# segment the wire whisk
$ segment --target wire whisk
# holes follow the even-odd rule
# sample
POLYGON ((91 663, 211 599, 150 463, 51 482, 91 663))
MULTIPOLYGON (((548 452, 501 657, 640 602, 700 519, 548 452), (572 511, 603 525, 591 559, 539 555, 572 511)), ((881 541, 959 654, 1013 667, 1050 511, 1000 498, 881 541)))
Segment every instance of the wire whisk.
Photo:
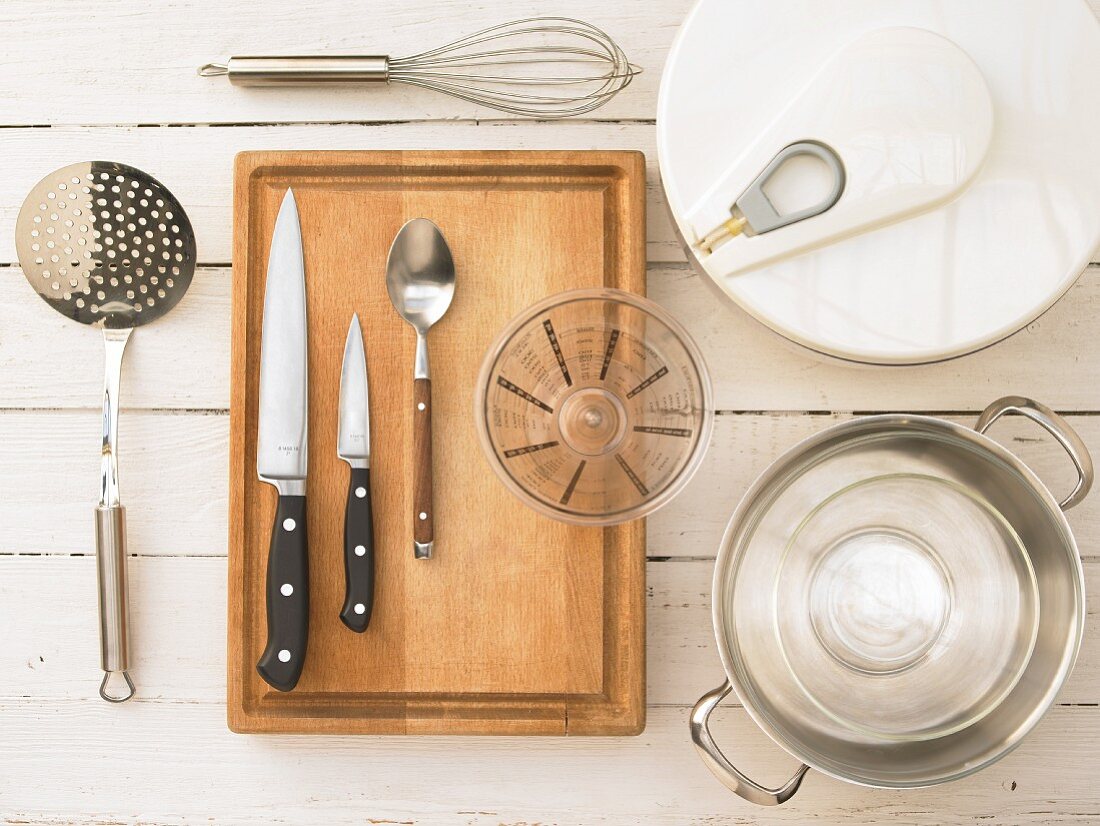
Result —
POLYGON ((207 64, 198 70, 202 76, 226 75, 235 85, 290 86, 315 83, 366 83, 387 82, 418 86, 506 113, 537 118, 564 118, 592 112, 624 89, 641 70, 630 62, 619 45, 604 31, 585 21, 563 17, 531 17, 493 26, 434 49, 405 57, 337 55, 333 56, 231 57, 227 62, 207 64))

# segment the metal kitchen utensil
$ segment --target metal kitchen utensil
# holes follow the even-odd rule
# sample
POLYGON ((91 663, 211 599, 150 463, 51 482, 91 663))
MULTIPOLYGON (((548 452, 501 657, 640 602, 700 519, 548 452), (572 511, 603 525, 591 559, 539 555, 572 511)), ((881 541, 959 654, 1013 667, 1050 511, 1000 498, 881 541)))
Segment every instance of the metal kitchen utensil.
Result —
POLYGON ((513 493, 534 509, 550 517, 577 524, 614 524, 643 516, 662 506, 681 490, 699 466, 708 444, 713 417, 710 381, 702 356, 686 331, 657 304, 630 293, 608 288, 561 292, 531 307, 511 322, 487 353, 477 384, 475 414, 482 445, 491 466, 513 493))
POLYGON ((321 83, 394 83, 418 86, 507 113, 542 118, 561 118, 587 113, 603 105, 629 84, 640 69, 630 63, 618 44, 599 28, 578 19, 555 17, 531 17, 488 28, 440 47, 406 57, 347 55, 321 56, 256 56, 232 57, 225 63, 208 63, 199 69, 200 76, 226 76, 235 84, 245 86, 292 86, 321 83))
POLYGON ((109 702, 122 702, 134 695, 134 683, 130 677, 125 512, 119 496, 117 434, 122 360, 132 329, 160 318, 179 302, 191 283, 196 261, 195 240, 191 225, 178 200, 159 182, 138 169, 116 162, 90 161, 64 167, 45 176, 31 191, 20 210, 16 225, 16 244, 21 270, 34 289, 54 309, 77 322, 101 328, 106 350, 100 497, 95 516, 102 680, 99 695, 109 702), (109 684, 116 673, 126 682, 126 694, 111 693, 109 684))
POLYGON ((305 266, 297 205, 292 190, 286 189, 271 238, 265 287, 259 382, 259 400, 257 446, 257 472, 260 479, 277 487, 278 502, 271 532, 266 582, 267 644, 255 668, 263 679, 279 691, 291 691, 299 680, 306 656, 309 612, 306 483, 308 460, 308 374, 305 266))
POLYGON ((370 476, 370 438, 368 376, 363 339, 358 314, 353 314, 346 339, 341 370, 337 453, 350 467, 348 495, 346 500, 344 535, 345 599, 340 616, 346 626, 355 632, 363 632, 369 624, 373 607, 374 571, 373 523, 370 476))
POLYGON ((973 430, 932 416, 878 415, 841 423, 801 443, 779 458, 749 489, 730 522, 720 548, 713 581, 713 622, 727 682, 701 699, 691 717, 691 735, 704 762, 726 786, 752 802, 773 806, 791 797, 809 766, 842 780, 876 787, 907 788, 937 784, 967 776, 1005 756, 1038 722, 1069 675, 1080 644, 1084 618, 1084 582, 1077 547, 1063 511, 1082 501, 1094 479, 1087 447, 1065 421, 1047 407, 1019 396, 993 402, 973 430), (720 751, 707 728, 707 717, 732 688, 760 727, 804 765, 784 786, 770 790, 745 777, 720 751), (984 434, 999 417, 1014 411, 1042 425, 1066 450, 1079 475, 1075 489, 1059 504, 1022 461, 984 434))
POLYGON ((399 231, 392 244, 387 263, 387 289, 394 308, 417 332, 414 370, 414 434, 415 466, 413 531, 415 559, 428 559, 432 556, 434 540, 432 482, 431 386, 426 335, 428 331, 447 311, 453 298, 455 281, 455 267, 449 247, 439 228, 427 219, 418 218, 408 221, 399 231))

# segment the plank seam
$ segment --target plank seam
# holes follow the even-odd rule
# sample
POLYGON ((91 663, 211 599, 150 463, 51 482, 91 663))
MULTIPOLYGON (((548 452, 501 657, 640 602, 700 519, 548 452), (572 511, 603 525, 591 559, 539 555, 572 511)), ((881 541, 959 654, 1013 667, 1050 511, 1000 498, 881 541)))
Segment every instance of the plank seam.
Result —
MULTIPOLYGON (((94 551, 85 552, 0 550, 0 558, 94 558, 94 551)), ((229 558, 226 552, 204 554, 171 552, 173 553, 130 553, 127 558, 136 559, 199 559, 212 560, 229 558)), ((657 555, 646 555, 646 562, 663 564, 702 563, 715 563, 716 556, 695 555, 687 556, 657 555)), ((1100 562, 1100 555, 1080 554, 1081 563, 1092 564, 1100 562)))
MULTIPOLYGON (((834 418, 842 416, 862 417, 887 414, 898 412, 935 417, 976 417, 982 413, 982 409, 964 410, 938 410, 907 408, 900 410, 882 408, 867 410, 740 409, 720 409, 715 411, 716 417, 802 418, 834 418)), ((229 415, 230 409, 224 406, 210 407, 133 407, 123 406, 120 411, 129 414, 154 415, 185 415, 219 417, 229 415)), ((0 403, 0 415, 100 412, 101 408, 97 405, 84 405, 68 407, 4 406, 0 403)), ((1088 418, 1100 416, 1100 410, 1061 409, 1057 411, 1066 418, 1088 418)))
POLYGON ((268 128, 314 126, 320 127, 337 126, 356 126, 368 128, 421 124, 436 125, 449 124, 473 126, 510 126, 518 124, 540 124, 545 126, 569 124, 600 125, 656 126, 656 118, 601 118, 597 117, 560 119, 544 118, 426 118, 362 120, 209 121, 148 123, 94 122, 84 123, 0 124, 0 129, 18 130, 23 129, 149 129, 172 128, 268 128))

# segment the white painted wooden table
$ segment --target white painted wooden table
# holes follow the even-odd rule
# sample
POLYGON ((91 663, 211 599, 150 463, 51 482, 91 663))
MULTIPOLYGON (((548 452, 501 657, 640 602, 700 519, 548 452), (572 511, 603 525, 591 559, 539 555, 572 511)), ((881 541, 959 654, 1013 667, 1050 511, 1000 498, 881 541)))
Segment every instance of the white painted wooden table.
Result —
MULTIPOLYGON (((1100 621, 1092 610, 1079 664, 1058 705, 1018 751, 991 769, 949 787, 896 793, 856 788, 812 774, 792 803, 770 811, 753 807, 725 791, 696 758, 688 739, 687 711, 700 694, 722 680, 707 610, 712 562, 725 521, 748 482, 786 446, 852 411, 935 411, 969 422, 995 396, 1029 394, 1066 413, 1100 457, 1100 266, 1094 264, 1055 309, 1010 340, 977 355, 933 367, 885 371, 828 365, 798 353, 730 307, 718 305, 688 267, 665 215, 655 164, 653 116, 660 67, 690 0, 633 0, 629 3, 437 0, 346 2, 307 0, 2 0, 0 27, 0 219, 0 442, 6 452, 0 499, 0 818, 9 823, 294 823, 511 824, 956 823, 1100 823, 1100 621), (692 327, 712 365, 720 414, 706 464, 687 492, 649 522, 649 727, 634 739, 243 737, 224 726, 231 157, 242 148, 638 148, 650 157, 650 294, 692 327), (31 293, 16 265, 12 227, 23 196, 41 175, 63 164, 96 158, 123 161, 147 170, 177 193, 195 223, 202 267, 178 310, 133 338, 124 376, 121 480, 129 513, 136 700, 116 708, 100 701, 91 506, 96 494, 102 349, 99 336, 60 317, 31 293), (498 119, 449 99, 409 89, 310 91, 243 90, 195 76, 196 65, 234 53, 307 50, 405 52, 529 12, 573 14, 608 28, 646 72, 623 96, 585 122, 537 123, 498 119)), ((794 765, 734 706, 718 715, 717 737, 746 769, 765 782, 785 778, 794 765)), ((996 430, 1058 491, 1071 480, 1060 450, 1019 422, 996 430)), ((1069 514, 1081 546, 1092 604, 1100 593, 1100 494, 1069 514)))

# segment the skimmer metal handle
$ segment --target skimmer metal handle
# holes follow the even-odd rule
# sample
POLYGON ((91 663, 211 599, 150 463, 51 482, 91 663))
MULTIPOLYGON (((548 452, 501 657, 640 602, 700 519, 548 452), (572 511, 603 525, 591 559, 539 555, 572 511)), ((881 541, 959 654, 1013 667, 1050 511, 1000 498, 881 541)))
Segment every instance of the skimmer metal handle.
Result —
POLYGON ((773 789, 765 787, 753 781, 741 772, 728 760, 715 743, 709 729, 708 718, 717 705, 731 692, 731 683, 727 682, 703 696, 694 707, 690 719, 690 728, 692 740, 699 755, 715 777, 734 793, 755 804, 766 806, 774 806, 786 802, 797 792, 805 775, 810 767, 804 763, 789 780, 781 786, 773 789))
POLYGON ((104 327, 103 333, 105 348, 105 374, 103 404, 103 432, 101 456, 101 497, 95 513, 95 529, 100 631, 101 667, 104 673, 99 692, 101 697, 108 702, 124 702, 133 696, 135 689, 129 674, 129 643, 127 561, 125 519, 125 509, 119 501, 117 450, 120 381, 123 357, 132 329, 113 329, 104 327), (115 674, 123 676, 127 689, 126 693, 114 693, 109 686, 115 674))
POLYGON ((124 702, 134 695, 135 688, 128 672, 129 666, 128 587, 126 563, 125 509, 122 505, 101 506, 95 512, 96 558, 97 562, 101 668, 105 672, 98 692, 104 700, 115 703, 124 702), (121 675, 126 685, 126 693, 116 693, 111 686, 115 675, 121 675))
POLYGON ((1016 413, 1024 416, 1040 425, 1055 438, 1068 454, 1077 471, 1078 481, 1072 492, 1059 503, 1062 510, 1067 510, 1082 502, 1094 482, 1094 467, 1089 451, 1083 440, 1065 419, 1048 407, 1029 398, 1018 396, 1008 396, 995 401, 984 410, 974 428, 982 435, 1002 416, 1009 413, 1016 413))

